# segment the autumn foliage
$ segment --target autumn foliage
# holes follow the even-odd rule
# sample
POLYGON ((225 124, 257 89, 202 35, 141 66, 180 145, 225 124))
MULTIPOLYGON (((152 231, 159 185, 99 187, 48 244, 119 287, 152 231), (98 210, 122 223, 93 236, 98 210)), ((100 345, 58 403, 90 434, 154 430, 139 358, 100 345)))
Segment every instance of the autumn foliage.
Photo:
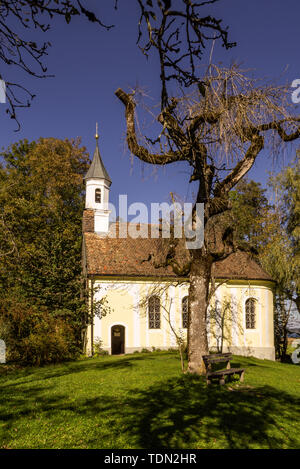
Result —
POLYGON ((88 155, 78 142, 49 138, 30 143, 24 140, 13 145, 2 154, 3 162, 0 171, 1 188, 0 195, 0 335, 5 335, 10 359, 37 364, 53 362, 68 358, 81 348, 82 319, 85 311, 85 303, 82 293, 81 266, 81 229, 84 187, 83 178, 88 166, 88 155))

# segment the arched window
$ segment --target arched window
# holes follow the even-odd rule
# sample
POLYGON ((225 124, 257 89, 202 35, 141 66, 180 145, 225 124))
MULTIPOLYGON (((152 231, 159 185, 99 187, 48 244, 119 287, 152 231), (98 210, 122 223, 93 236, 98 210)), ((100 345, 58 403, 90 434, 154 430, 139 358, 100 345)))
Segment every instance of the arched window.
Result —
POLYGON ((160 304, 160 298, 156 296, 153 296, 149 298, 148 303, 149 325, 149 329, 160 329, 161 325, 160 304))
POLYGON ((101 203, 101 189, 97 188, 95 191, 95 202, 97 203, 101 203))
POLYGON ((182 299, 182 327, 184 328, 188 328, 188 296, 187 296, 182 299))
POLYGON ((245 303, 246 329, 255 329, 256 321, 256 300, 253 298, 248 298, 245 303))

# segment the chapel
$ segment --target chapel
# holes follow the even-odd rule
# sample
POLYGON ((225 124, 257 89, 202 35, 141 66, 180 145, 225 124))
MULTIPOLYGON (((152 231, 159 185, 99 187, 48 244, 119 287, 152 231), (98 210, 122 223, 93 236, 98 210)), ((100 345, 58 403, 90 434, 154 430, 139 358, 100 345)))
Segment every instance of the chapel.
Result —
MULTIPOLYGON (((139 352, 143 350, 165 350, 177 348, 177 337, 186 337, 188 320, 188 294, 189 284, 188 277, 176 275, 170 266, 158 267, 149 261, 155 251, 160 250, 158 238, 134 238, 124 235, 124 226, 119 222, 110 222, 109 195, 112 181, 105 167, 99 149, 97 133, 96 146, 91 165, 85 177, 86 192, 85 205, 83 216, 83 236, 82 259, 83 271, 90 296, 89 301, 90 312, 94 319, 87 329, 86 353, 92 356, 97 343, 110 354, 119 354, 139 352), (101 303, 103 310, 101 315, 101 303)), ((264 359, 275 360, 273 320, 273 280, 247 253, 240 251, 233 253, 223 260, 215 263, 213 275, 217 287, 209 308, 207 325, 209 346, 212 351, 229 351, 238 355, 252 356, 264 359)))

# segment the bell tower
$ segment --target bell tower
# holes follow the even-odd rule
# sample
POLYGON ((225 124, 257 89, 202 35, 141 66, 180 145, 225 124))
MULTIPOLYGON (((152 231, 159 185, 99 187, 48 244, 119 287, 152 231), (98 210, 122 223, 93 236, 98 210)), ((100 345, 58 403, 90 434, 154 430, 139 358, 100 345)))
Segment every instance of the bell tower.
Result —
POLYGON ((88 171, 85 177, 86 189, 85 209, 89 212, 93 211, 94 217, 94 227, 93 231, 97 233, 107 233, 109 229, 109 217, 110 211, 108 210, 110 186, 112 182, 106 170, 101 158, 98 142, 99 137, 98 132, 98 124, 96 124, 96 146, 92 162, 88 171))

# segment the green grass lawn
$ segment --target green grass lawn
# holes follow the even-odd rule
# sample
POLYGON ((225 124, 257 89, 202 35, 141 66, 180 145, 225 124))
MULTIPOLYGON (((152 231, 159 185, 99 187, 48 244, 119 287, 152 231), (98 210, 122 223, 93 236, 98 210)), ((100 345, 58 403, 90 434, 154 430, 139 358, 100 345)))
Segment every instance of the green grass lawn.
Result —
POLYGON ((146 354, 136 354, 117 357, 108 356, 39 368, 30 368, 6 372, 6 367, 0 364, 0 448, 97 448, 101 449, 142 448, 198 449, 209 448, 300 448, 300 366, 235 356, 231 366, 241 366, 246 368, 244 385, 235 381, 221 387, 217 384, 207 387, 203 378, 181 374, 177 353, 156 352, 146 354))

